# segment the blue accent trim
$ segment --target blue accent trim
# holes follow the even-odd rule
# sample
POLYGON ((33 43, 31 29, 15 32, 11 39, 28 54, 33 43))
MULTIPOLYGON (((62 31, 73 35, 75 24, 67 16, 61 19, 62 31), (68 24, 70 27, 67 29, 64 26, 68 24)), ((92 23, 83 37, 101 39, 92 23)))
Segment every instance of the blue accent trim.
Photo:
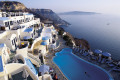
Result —
POLYGON ((0 72, 3 72, 3 65, 2 60, 2 56, 0 56, 0 72))
POLYGON ((35 75, 39 74, 38 73, 31 61, 30 59, 25 58, 25 61, 28 67, 32 70, 35 75))

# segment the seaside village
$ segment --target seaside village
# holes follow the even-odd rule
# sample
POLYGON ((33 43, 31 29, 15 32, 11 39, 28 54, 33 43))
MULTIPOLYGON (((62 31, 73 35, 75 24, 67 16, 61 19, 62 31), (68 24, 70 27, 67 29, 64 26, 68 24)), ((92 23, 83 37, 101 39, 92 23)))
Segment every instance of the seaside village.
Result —
MULTIPOLYGON (((55 65, 52 61, 52 57, 55 56, 55 54, 51 54, 57 52, 57 50, 59 51, 66 47, 66 46, 61 44, 65 42, 65 41, 59 38, 58 32, 50 22, 42 23, 39 18, 35 18, 34 15, 26 12, 0 12, 0 80, 58 80, 58 79, 62 80, 66 80, 66 79, 58 68, 57 67, 57 70, 55 65)), ((74 43, 73 52, 76 53, 84 53, 82 54, 75 54, 79 56, 82 55, 81 58, 85 59, 89 59, 87 57, 91 58, 94 64, 96 63, 94 62, 101 63, 105 63, 109 66, 108 70, 113 73, 113 77, 117 75, 119 73, 112 72, 113 70, 119 72, 120 70, 120 66, 119 68, 120 62, 115 63, 111 58, 111 54, 109 53, 102 53, 102 51, 100 50, 95 50, 94 53, 91 51, 90 50, 88 51, 81 45, 76 47, 74 43), (113 67, 112 69, 110 68, 113 67)), ((104 66, 101 67, 105 68, 104 66)), ((65 32, 64 35, 66 34, 65 32)))
POLYGON ((52 50, 57 48, 57 32, 51 24, 47 24, 41 23, 39 18, 35 18, 34 15, 26 12, 0 12, 0 80, 52 80, 52 78, 50 74, 49 75, 50 71, 52 74, 53 70, 53 69, 46 65, 45 57, 47 57, 47 55, 45 55, 49 52, 50 48, 52 50), (41 75, 38 75, 39 71, 41 71, 40 74, 41 75), (39 68, 39 70, 36 69, 39 68))

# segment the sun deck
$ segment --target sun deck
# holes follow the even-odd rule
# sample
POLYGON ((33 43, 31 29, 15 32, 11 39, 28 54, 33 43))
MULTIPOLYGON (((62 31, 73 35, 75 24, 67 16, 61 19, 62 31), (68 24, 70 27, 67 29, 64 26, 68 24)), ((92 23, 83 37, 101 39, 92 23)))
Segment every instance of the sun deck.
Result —
POLYGON ((99 67, 84 60, 80 58, 73 54, 71 49, 67 48, 66 48, 61 51, 57 53, 56 54, 56 55, 53 59, 53 60, 61 70, 66 77, 70 80, 113 80, 113 78, 107 73, 109 72, 107 72, 103 69, 99 67))

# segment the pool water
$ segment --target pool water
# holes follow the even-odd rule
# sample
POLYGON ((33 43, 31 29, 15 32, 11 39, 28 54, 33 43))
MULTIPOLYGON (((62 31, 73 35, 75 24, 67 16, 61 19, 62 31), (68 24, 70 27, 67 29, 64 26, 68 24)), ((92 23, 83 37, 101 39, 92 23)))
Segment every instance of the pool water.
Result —
POLYGON ((86 61, 82 59, 81 59, 72 53, 72 50, 68 48, 66 48, 61 51, 55 54, 57 55, 53 58, 53 62, 60 68, 63 73, 67 78, 69 80, 113 80, 107 72, 101 68, 86 61))

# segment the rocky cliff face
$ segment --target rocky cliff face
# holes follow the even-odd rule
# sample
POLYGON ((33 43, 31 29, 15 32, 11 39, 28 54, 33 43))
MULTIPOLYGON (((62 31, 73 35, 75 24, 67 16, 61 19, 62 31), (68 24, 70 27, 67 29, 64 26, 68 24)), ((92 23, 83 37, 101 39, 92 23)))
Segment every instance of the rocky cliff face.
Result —
POLYGON ((60 25, 68 25, 70 24, 60 18, 56 13, 49 9, 29 9, 32 11, 44 17, 49 20, 52 20, 55 24, 60 25))
POLYGON ((0 9, 4 11, 5 10, 9 10, 7 11, 12 10, 25 10, 27 8, 24 6, 25 5, 21 3, 16 1, 0 1, 0 9))

